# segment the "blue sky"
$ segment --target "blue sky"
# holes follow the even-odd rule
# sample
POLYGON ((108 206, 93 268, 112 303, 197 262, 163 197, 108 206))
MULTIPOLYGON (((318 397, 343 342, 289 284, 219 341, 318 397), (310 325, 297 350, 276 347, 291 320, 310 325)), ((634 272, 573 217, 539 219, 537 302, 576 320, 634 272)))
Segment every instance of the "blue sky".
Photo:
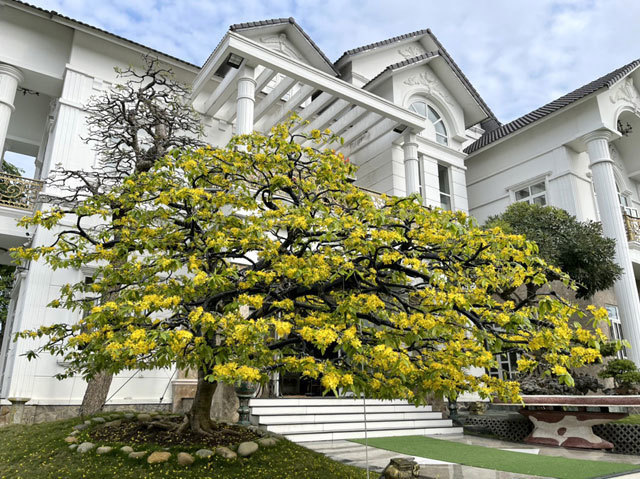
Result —
POLYGON ((215 47, 230 24, 269 18, 293 16, 331 59, 336 60, 344 50, 422 28, 431 28, 500 120, 507 122, 560 96, 575 88, 640 57, 640 0, 368 0, 125 0, 27 0, 43 8, 50 9, 200 65, 215 47))

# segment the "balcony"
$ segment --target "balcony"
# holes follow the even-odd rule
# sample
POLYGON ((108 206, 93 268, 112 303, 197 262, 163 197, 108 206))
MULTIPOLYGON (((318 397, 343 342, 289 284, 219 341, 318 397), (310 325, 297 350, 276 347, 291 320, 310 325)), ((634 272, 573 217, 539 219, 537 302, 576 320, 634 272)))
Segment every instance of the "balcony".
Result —
POLYGON ((0 206, 2 206, 30 212, 34 210, 37 196, 43 185, 42 181, 12 175, 4 173, 0 173, 0 206))

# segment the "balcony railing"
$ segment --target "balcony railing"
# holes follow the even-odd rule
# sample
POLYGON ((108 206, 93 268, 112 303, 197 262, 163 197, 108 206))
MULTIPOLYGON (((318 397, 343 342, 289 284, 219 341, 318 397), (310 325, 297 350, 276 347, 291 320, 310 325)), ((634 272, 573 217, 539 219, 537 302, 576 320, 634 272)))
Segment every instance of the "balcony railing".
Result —
POLYGON ((0 173, 0 206, 8 207, 28 211, 33 211, 37 196, 43 186, 43 182, 33 179, 20 177, 4 173, 0 173))

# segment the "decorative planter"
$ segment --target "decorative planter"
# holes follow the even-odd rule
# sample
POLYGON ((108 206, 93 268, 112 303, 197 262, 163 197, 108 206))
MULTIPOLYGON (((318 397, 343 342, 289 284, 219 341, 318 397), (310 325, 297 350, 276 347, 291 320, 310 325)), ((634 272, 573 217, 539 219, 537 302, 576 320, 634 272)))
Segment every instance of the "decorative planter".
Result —
POLYGON ((239 417, 239 424, 244 425, 250 425, 250 414, 249 401, 254 395, 258 388, 257 384, 242 381, 236 384, 235 389, 236 394, 239 400, 240 405, 238 409, 239 417))

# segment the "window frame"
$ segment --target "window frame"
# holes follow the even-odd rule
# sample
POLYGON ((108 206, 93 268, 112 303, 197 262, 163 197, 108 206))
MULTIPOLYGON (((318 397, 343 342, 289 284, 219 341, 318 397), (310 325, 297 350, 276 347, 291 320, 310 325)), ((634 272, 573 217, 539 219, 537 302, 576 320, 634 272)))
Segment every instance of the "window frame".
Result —
MULTIPOLYGON (((612 339, 619 341, 624 340, 621 321, 619 313, 619 309, 617 305, 605 304, 605 308, 607 311, 608 317, 611 324, 610 329, 612 335, 612 339), (615 311, 613 315, 611 313, 615 311)), ((617 359, 627 359, 628 355, 625 347, 619 351, 616 354, 617 359)))
POLYGON ((424 118, 432 124, 434 128, 435 140, 438 144, 449 147, 450 145, 450 139, 449 128, 443 114, 430 102, 426 98, 418 97, 411 100, 407 109, 412 112, 417 114, 424 118), (425 113, 424 115, 413 106, 418 103, 421 103, 425 105, 425 113), (438 131, 437 125, 439 125, 444 129, 444 133, 438 131), (429 116, 430 112, 435 118, 433 121, 429 116))
POLYGON ((549 195, 549 186, 548 179, 549 173, 545 173, 544 175, 541 175, 524 182, 513 185, 507 188, 511 202, 511 203, 522 202, 524 201, 530 204, 539 204, 532 201, 540 197, 544 197, 544 203, 540 206, 550 206, 549 195), (544 191, 533 194, 531 194, 531 188, 544 183, 544 191), (527 197, 519 199, 518 200, 517 193, 528 188, 530 193, 527 197))

